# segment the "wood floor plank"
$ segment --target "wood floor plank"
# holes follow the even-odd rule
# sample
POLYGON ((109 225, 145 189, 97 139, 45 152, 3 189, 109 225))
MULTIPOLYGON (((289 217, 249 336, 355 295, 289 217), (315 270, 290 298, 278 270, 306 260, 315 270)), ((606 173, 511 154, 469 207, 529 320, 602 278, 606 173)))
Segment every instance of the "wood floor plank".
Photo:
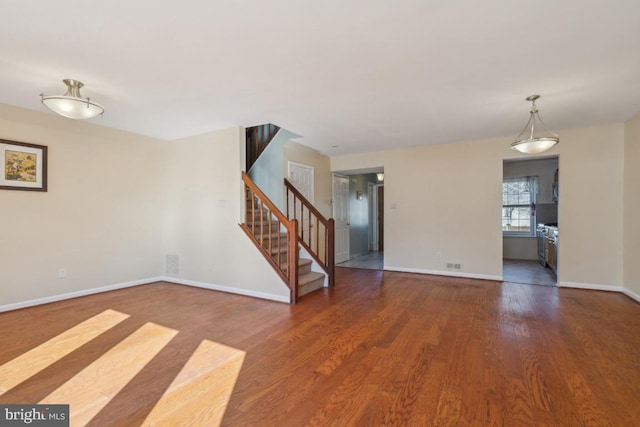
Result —
POLYGON ((110 310, 106 311, 90 318, 32 349, 5 363, 0 368, 0 396, 8 390, 49 366, 99 335, 126 319, 127 315, 110 310))
POLYGON ((36 403, 50 396, 72 402, 72 413, 82 414, 73 425, 105 426, 172 425, 345 426, 393 425, 404 426, 522 426, 635 425, 640 417, 640 305, 621 294, 436 276, 339 268, 336 274, 336 286, 305 296, 295 306, 162 282, 79 298, 0 314, 0 382, 2 403, 36 403), (119 313, 101 326, 85 324, 103 313, 119 313), (136 334, 144 325, 158 325, 147 334, 136 334), (99 387, 102 391, 98 397, 90 393, 99 387))
POLYGON ((70 419, 75 425, 86 425, 126 384, 135 375, 170 341, 177 332, 148 322, 131 335, 110 350, 71 379, 42 399, 41 404, 70 404, 70 419))

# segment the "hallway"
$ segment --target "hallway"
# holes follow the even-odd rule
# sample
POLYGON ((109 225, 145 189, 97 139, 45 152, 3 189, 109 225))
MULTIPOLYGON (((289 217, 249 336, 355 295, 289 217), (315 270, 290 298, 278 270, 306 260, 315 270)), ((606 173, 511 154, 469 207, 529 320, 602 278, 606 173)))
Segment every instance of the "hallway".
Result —
POLYGON ((503 281, 507 282, 538 285, 549 286, 557 286, 557 278, 549 268, 545 268, 537 261, 505 259, 503 261, 503 281))
POLYGON ((382 270, 384 265, 384 252, 380 251, 372 251, 367 254, 355 257, 349 260, 339 264, 337 264, 337 267, 343 267, 356 268, 378 270, 382 270))

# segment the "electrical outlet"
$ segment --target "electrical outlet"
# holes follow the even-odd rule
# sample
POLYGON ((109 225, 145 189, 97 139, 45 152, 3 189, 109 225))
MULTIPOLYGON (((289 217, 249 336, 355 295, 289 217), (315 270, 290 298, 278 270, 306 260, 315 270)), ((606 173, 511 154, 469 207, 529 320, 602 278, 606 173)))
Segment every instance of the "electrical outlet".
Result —
POLYGON ((438 259, 442 259, 442 253, 441 251, 437 251, 436 254, 436 255, 438 259))
POLYGON ((58 272, 58 277, 62 279, 62 278, 66 278, 67 274, 66 269, 64 268, 60 268, 58 272))

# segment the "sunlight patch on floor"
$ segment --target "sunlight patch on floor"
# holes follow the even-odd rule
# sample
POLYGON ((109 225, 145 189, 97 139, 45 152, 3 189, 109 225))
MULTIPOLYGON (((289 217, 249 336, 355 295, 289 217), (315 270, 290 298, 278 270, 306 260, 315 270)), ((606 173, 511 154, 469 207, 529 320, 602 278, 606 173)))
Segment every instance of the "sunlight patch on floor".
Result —
POLYGON ((85 425, 118 394, 120 390, 160 352, 179 331, 174 330, 152 323, 146 323, 76 375, 43 399, 39 403, 54 404, 70 404, 70 417, 71 425, 85 425))
POLYGON ((172 425, 193 426, 216 426, 220 425, 245 357, 245 352, 208 340, 203 340, 142 424, 144 426, 172 425))
POLYGON ((72 352, 129 317, 129 315, 112 310, 107 310, 90 318, 27 352, 0 366, 0 396, 12 388, 36 374, 72 352))

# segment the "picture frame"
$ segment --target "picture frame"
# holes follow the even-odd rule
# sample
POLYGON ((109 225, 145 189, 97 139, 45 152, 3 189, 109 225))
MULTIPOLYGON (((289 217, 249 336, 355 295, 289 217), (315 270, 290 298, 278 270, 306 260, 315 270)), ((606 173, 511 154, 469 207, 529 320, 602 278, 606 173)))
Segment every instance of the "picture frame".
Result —
POLYGON ((33 144, 0 139, 0 160, 1 164, 0 185, 0 189, 7 190, 40 191, 41 192, 47 192, 47 146, 33 144))

